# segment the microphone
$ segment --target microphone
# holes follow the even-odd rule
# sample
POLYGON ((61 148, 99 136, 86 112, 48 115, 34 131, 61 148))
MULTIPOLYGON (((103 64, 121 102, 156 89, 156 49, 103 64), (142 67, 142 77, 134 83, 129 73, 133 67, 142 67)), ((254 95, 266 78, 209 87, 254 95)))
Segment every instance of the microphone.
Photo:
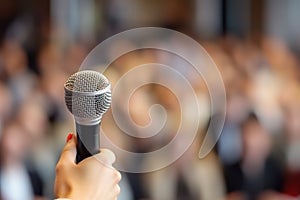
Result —
POLYGON ((85 70, 72 74, 67 80, 64 85, 65 95, 65 102, 68 109, 73 115, 75 120, 76 128, 77 140, 76 149, 77 147, 76 163, 78 163, 84 159, 100 152, 100 126, 102 117, 105 112, 109 109, 111 102, 111 85, 107 78, 102 74, 98 72, 90 70, 85 70))

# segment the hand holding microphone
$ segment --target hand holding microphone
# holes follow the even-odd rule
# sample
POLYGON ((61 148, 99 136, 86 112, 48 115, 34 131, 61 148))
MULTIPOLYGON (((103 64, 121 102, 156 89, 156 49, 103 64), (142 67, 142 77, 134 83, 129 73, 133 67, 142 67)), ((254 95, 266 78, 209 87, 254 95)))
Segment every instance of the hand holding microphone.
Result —
POLYGON ((115 157, 113 153, 107 149, 101 149, 101 152, 92 157, 86 158, 81 162, 75 165, 74 161, 76 156, 76 138, 74 135, 72 138, 68 137, 68 141, 62 152, 60 159, 56 167, 55 194, 57 198, 65 198, 75 200, 111 200, 116 199, 120 191, 118 184, 121 178, 120 174, 117 170, 112 167, 113 162, 115 161, 115 157))
POLYGON ((111 200, 116 199, 120 191, 118 184, 121 178, 120 173, 111 166, 115 160, 115 155, 107 149, 100 149, 100 125, 102 116, 108 109, 111 103, 111 94, 109 81, 100 73, 93 71, 87 70, 75 73, 65 82, 65 101, 69 111, 73 114, 75 119, 77 136, 70 134, 67 139, 67 143, 62 153, 59 161, 56 167, 55 194, 57 198, 77 200, 111 200))

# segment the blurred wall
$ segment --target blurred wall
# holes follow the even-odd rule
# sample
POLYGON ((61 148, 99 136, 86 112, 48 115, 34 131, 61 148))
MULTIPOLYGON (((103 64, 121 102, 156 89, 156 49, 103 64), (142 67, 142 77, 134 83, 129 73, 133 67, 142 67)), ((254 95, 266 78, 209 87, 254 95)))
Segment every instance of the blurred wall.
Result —
POLYGON ((296 49, 300 49, 300 28, 299 24, 300 18, 300 14, 299 10, 300 6, 300 0, 266 0, 265 7, 265 33, 270 36, 278 38, 286 42, 291 46, 296 49))

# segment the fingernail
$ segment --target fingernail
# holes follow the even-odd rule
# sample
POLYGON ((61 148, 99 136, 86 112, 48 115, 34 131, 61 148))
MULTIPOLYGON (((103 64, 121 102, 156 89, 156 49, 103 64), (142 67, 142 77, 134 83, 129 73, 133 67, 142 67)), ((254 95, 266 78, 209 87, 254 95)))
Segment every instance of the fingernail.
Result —
POLYGON ((71 133, 69 133, 66 139, 67 144, 73 137, 73 134, 71 133))

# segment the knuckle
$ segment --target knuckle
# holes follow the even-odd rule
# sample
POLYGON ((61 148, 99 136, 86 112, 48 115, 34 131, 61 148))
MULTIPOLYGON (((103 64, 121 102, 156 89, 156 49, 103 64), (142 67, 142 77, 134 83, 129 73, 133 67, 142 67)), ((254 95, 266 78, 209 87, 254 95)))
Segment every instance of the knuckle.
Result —
POLYGON ((57 164, 55 168, 56 173, 58 173, 62 171, 63 167, 63 166, 60 162, 58 163, 57 164))
POLYGON ((56 166, 55 169, 56 173, 62 173, 62 172, 65 168, 65 164, 63 162, 59 161, 56 166))
POLYGON ((120 172, 116 171, 115 170, 114 176, 117 183, 120 182, 122 177, 120 172))
POLYGON ((115 189, 116 191, 116 195, 119 195, 121 191, 120 186, 118 184, 115 189))

